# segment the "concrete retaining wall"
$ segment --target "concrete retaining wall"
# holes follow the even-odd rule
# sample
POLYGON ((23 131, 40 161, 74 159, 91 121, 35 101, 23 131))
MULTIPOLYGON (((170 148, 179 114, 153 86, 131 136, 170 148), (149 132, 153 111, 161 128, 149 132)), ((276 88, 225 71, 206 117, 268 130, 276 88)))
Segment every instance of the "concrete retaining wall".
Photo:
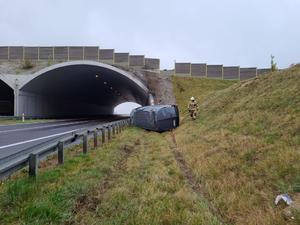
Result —
POLYGON ((222 79, 223 75, 223 65, 207 65, 207 77, 209 78, 213 78, 222 79))
POLYGON ((192 63, 191 66, 191 75, 194 76, 206 77, 207 75, 207 66, 206 64, 196 63, 192 63))
POLYGON ((257 68, 240 68, 240 80, 245 80, 256 77, 257 75, 257 68))
POLYGON ((239 79, 240 69, 238 66, 234 66, 230 67, 223 67, 223 79, 230 79, 237 80, 239 79))
POLYGON ((191 63, 175 63, 175 75, 188 76, 192 75, 191 74, 191 63))

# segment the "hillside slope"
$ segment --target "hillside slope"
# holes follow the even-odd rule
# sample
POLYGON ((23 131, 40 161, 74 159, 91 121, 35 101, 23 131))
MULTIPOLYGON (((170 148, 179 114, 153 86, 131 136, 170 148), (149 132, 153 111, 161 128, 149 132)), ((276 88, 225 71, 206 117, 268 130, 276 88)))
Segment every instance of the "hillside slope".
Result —
POLYGON ((213 202, 221 214, 228 223, 244 225, 245 224, 300 224, 300 213, 294 212, 296 218, 292 221, 285 220, 283 215, 286 211, 285 206, 274 206, 274 200, 277 194, 288 193, 294 198, 298 197, 300 181, 300 67, 296 66, 288 70, 269 74, 252 80, 237 83, 225 89, 209 94, 205 88, 196 88, 205 86, 207 80, 203 79, 195 80, 189 80, 177 78, 173 78, 176 99, 182 113, 182 126, 175 131, 176 140, 180 150, 188 164, 201 182, 206 197, 213 202), (199 118, 194 122, 188 117, 185 109, 188 99, 192 95, 199 96, 200 110, 199 118))

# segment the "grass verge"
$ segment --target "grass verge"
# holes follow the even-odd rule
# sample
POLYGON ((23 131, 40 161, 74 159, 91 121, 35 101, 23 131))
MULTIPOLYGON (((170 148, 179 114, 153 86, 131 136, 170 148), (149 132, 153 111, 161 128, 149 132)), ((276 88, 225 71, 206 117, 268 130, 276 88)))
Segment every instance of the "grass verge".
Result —
POLYGON ((211 212, 205 201, 191 188, 181 171, 168 145, 167 141, 163 135, 134 128, 129 128, 111 142, 96 150, 91 151, 88 155, 79 155, 73 158, 68 157, 64 165, 50 169, 44 168, 36 180, 19 175, 17 179, 12 179, 0 186, 0 224, 154 224, 221 224, 211 212))
POLYGON ((0 125, 6 125, 23 124, 40 123, 47 122, 51 122, 55 120, 49 119, 26 119, 24 122, 20 119, 1 119, 0 117, 0 125))

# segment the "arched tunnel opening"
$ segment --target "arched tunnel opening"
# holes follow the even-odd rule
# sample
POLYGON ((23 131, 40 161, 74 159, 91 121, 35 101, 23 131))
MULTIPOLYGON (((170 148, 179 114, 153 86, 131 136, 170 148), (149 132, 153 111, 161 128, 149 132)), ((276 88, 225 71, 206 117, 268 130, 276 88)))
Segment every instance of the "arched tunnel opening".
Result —
POLYGON ((149 94, 146 86, 131 74, 126 71, 104 64, 95 62, 69 62, 54 65, 35 74, 33 79, 21 87, 19 95, 19 114, 23 113, 27 116, 38 117, 59 118, 76 117, 88 117, 104 115, 112 115, 116 106, 124 102, 135 102, 141 105, 147 105, 149 94))
POLYGON ((13 89, 4 82, 5 81, 0 80, 0 115, 3 116, 13 116, 14 114, 14 93, 13 89))
POLYGON ((126 116, 130 115, 131 111, 136 108, 141 107, 141 105, 134 102, 125 102, 123 103, 122 103, 118 105, 114 108, 114 115, 122 115, 126 116))

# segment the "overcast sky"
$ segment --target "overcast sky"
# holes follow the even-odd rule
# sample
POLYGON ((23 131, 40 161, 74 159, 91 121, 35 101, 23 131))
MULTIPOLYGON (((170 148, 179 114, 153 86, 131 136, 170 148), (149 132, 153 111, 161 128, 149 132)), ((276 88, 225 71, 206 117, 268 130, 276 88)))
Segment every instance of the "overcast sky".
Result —
POLYGON ((275 59, 280 68, 286 67, 293 63, 300 62, 300 0, 186 0, 182 1, 176 0, 59 0, 0 0, 1 11, 0 16, 0 45, 88 45, 99 46, 103 48, 113 48, 118 52, 129 52, 133 54, 144 54, 148 57, 156 57, 161 59, 161 68, 173 68, 174 60, 178 62, 205 62, 211 64, 269 67, 271 54, 275 55, 275 59))

